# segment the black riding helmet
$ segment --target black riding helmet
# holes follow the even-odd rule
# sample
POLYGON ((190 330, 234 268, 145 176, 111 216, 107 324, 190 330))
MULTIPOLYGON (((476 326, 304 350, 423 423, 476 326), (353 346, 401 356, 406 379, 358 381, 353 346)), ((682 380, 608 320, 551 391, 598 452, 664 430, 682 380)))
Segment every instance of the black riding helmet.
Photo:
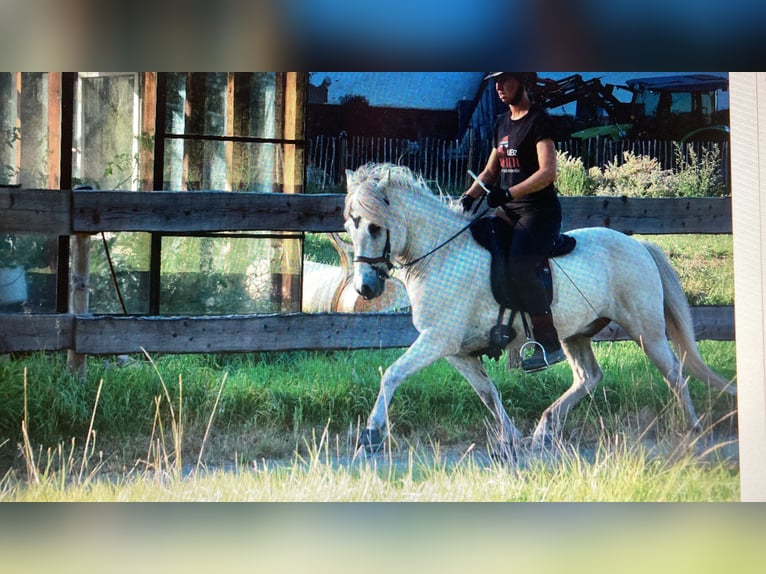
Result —
POLYGON ((515 77, 528 91, 532 91, 536 85, 538 77, 536 72, 488 72, 482 80, 487 80, 498 77, 505 74, 515 77))

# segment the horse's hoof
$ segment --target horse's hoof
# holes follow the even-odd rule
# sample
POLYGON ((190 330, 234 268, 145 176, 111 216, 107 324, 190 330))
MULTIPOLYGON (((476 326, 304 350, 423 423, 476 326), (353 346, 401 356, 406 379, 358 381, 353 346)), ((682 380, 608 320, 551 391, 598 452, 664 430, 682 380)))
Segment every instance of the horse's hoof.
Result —
POLYGON ((376 429, 365 428, 360 434, 357 444, 357 451, 362 448, 369 454, 375 454, 383 447, 383 440, 380 431, 376 429))

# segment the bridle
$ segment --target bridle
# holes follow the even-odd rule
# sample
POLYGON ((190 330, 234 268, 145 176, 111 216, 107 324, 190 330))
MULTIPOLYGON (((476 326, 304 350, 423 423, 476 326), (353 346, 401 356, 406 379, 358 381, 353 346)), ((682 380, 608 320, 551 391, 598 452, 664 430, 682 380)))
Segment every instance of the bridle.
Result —
POLYGON ((395 267, 390 258, 391 251, 390 232, 388 228, 386 228, 386 243, 385 243, 382 255, 377 257, 355 256, 352 262, 366 263, 372 266, 382 263, 385 265, 386 269, 384 270, 378 267, 374 267, 380 278, 385 280, 389 278, 389 272, 395 267))
POLYGON ((386 271, 378 267, 374 267, 381 279, 389 279, 389 272, 393 269, 406 269, 420 262, 436 252, 451 242, 469 229, 474 222, 485 215, 491 208, 487 208, 480 213, 467 224, 446 240, 423 255, 401 265, 396 265, 391 262, 391 254, 390 231, 386 227, 386 242, 381 256, 375 257, 358 256, 354 257, 353 262, 367 263, 372 266, 381 263, 385 265, 386 271))

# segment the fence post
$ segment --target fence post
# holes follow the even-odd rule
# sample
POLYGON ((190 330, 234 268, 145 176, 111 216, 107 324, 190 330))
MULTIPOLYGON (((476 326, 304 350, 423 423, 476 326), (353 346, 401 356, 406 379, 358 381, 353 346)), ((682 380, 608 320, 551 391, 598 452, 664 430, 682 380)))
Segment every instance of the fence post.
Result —
MULTIPOLYGON (((71 252, 72 264, 70 273, 69 306, 68 304, 69 313, 73 315, 80 315, 88 312, 89 304, 89 268, 90 236, 86 234, 76 234, 71 237, 71 252)), ((67 355, 67 364, 70 371, 75 372, 84 377, 86 373, 86 355, 77 353, 74 349, 69 349, 67 355)))
POLYGON ((346 132, 342 131, 339 136, 338 140, 337 167, 337 175, 336 180, 339 184, 345 182, 346 159, 348 144, 348 140, 346 132))

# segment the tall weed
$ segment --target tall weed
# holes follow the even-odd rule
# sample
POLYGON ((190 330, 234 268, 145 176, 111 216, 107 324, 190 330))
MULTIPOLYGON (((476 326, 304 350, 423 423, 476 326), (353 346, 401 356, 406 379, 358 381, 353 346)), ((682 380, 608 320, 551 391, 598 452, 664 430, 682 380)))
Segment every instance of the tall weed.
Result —
POLYGON ((679 197, 722 196, 726 194, 726 187, 721 173, 722 165, 718 144, 696 146, 691 144, 684 150, 682 146, 676 144, 674 148, 675 161, 677 168, 674 180, 675 193, 679 197))

